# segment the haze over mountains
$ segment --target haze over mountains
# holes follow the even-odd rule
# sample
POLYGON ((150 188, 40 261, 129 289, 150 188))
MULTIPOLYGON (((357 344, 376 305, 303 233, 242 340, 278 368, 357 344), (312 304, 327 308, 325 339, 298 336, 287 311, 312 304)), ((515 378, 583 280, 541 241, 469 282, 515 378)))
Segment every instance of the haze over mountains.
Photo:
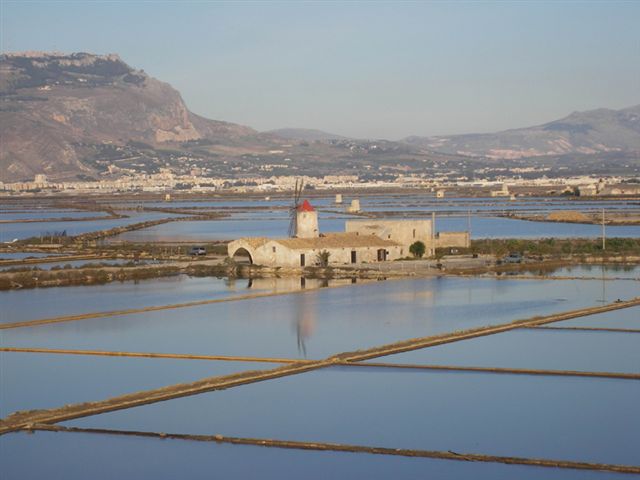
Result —
POLYGON ((455 168, 469 175, 485 163, 521 162, 528 158, 549 158, 552 163, 578 158, 585 166, 603 154, 611 165, 617 161, 638 163, 640 148, 640 105, 617 111, 603 109, 572 114, 563 119, 539 126, 490 134, 429 137, 409 137, 401 141, 352 139, 318 130, 289 128, 260 133, 249 127, 201 117, 189 111, 178 92, 168 85, 128 66, 117 55, 69 54, 32 52, 0 56, 0 181, 30 180, 35 174, 44 173, 55 179, 78 179, 141 173, 154 173, 165 167, 182 174, 196 171, 197 175, 239 177, 246 175, 352 174, 382 176, 395 172, 427 172, 455 168))
POLYGON ((562 119, 532 127, 508 130, 496 133, 427 137, 408 136, 403 142, 446 153, 504 159, 576 153, 587 154, 595 154, 604 152, 627 151, 640 152, 640 105, 619 110, 601 109, 582 112, 575 112, 562 119))

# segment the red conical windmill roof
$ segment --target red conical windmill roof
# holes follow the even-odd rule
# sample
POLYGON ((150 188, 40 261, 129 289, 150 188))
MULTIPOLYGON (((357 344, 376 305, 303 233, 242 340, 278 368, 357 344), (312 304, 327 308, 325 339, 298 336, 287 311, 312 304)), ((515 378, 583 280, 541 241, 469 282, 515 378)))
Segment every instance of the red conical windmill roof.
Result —
POLYGON ((308 201, 308 200, 305 199, 302 204, 298 206, 298 211, 308 212, 312 212, 315 210, 314 209, 308 201))

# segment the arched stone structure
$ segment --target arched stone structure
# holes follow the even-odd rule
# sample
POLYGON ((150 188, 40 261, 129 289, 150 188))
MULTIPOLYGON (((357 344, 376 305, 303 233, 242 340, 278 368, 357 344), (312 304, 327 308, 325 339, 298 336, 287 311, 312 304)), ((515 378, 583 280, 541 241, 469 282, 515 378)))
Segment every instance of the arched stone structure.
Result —
POLYGON ((239 258, 248 257, 250 264, 254 264, 259 256, 257 251, 268 239, 243 238, 230 242, 227 247, 228 256, 236 261, 239 258))
POLYGON ((249 264, 253 264, 253 256, 250 251, 243 247, 239 247, 241 248, 238 248, 230 255, 235 261, 239 263, 244 260, 239 260, 241 259, 248 258, 248 262, 249 264))

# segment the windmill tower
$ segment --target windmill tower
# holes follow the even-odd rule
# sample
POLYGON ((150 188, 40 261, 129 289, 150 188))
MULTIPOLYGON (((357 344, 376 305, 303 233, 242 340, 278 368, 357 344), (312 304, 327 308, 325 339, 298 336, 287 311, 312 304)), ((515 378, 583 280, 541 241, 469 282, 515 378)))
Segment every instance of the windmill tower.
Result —
POLYGON ((317 212, 306 199, 301 204, 300 199, 303 188, 303 183, 296 181, 294 192, 294 199, 292 207, 290 207, 290 215, 289 236, 297 238, 314 238, 319 236, 319 232, 317 212))

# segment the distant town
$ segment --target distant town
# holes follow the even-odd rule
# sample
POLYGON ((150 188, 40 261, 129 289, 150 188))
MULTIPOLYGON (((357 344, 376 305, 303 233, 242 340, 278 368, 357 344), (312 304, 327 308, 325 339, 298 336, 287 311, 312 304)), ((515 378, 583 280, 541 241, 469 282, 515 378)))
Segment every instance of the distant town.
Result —
POLYGON ((598 177, 591 175, 569 176, 565 178, 548 178, 543 174, 535 178, 523 178, 517 173, 530 173, 530 169, 517 172, 510 170, 515 176, 500 176, 484 179, 452 178, 445 175, 435 177, 417 174, 397 175, 385 180, 373 180, 357 175, 291 176, 259 176, 233 179, 227 178, 204 177, 195 172, 190 175, 178 175, 167 169, 161 169, 159 173, 125 175, 118 178, 89 181, 52 181, 44 174, 35 175, 34 179, 28 182, 0 183, 0 196, 39 194, 81 194, 104 193, 160 192, 209 193, 213 192, 264 193, 290 191, 298 181, 302 181, 306 189, 327 191, 349 189, 426 189, 441 198, 446 196, 446 190, 456 188, 480 189, 484 195, 495 197, 514 197, 518 195, 513 189, 530 187, 545 188, 545 194, 585 196, 620 196, 640 194, 640 179, 633 176, 598 177))

